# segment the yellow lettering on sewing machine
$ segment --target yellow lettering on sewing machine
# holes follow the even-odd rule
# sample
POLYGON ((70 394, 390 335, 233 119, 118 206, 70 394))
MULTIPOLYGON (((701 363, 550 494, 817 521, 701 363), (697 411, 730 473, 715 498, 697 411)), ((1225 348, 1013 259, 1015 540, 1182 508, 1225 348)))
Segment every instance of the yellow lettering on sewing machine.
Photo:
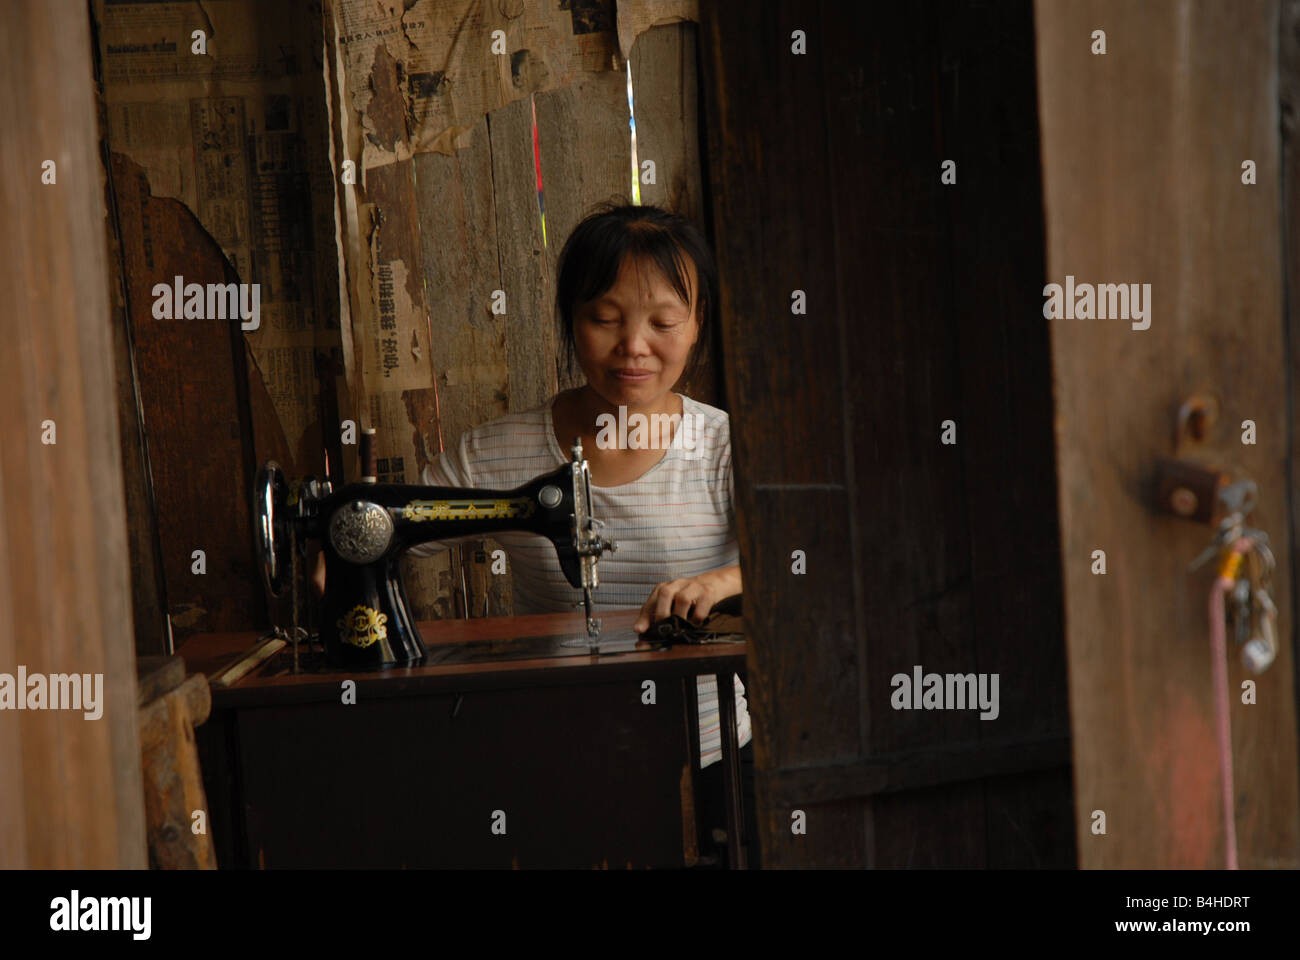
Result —
POLYGON ((534 514, 535 505, 530 497, 509 499, 465 500, 412 500, 403 509, 402 518, 415 521, 438 520, 480 519, 504 519, 525 518, 534 514))

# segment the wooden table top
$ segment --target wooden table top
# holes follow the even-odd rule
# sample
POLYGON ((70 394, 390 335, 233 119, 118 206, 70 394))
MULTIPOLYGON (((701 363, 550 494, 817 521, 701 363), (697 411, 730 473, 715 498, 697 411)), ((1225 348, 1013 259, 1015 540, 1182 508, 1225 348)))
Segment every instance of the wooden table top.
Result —
MULTIPOLYGON (((412 666, 370 671, 324 670, 294 675, 288 671, 287 650, 265 662, 229 688, 212 688, 213 709, 338 699, 342 680, 355 681, 358 699, 423 695, 483 689, 545 686, 710 674, 730 670, 744 673, 750 643, 679 645, 664 649, 614 654, 412 666)), ((426 646, 560 634, 585 634, 585 616, 575 613, 427 621, 417 624, 426 646)), ((175 652, 184 659, 189 671, 214 675, 254 645, 260 636, 257 632, 199 634, 190 638, 175 652)), ((640 608, 600 612, 603 632, 631 629, 640 608)))

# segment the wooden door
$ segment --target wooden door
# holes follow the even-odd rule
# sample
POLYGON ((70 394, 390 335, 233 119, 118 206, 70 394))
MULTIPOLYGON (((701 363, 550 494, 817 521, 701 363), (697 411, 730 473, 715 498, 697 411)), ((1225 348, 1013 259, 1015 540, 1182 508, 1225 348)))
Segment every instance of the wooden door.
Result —
POLYGON ((1047 324, 1042 321, 1043 230, 1032 12, 1029 2, 958 6, 726 2, 702 5, 702 60, 715 232, 723 280, 724 352, 733 436, 747 625, 756 649, 748 672, 764 865, 1063 867, 1075 862, 1047 324), (894 676, 921 673, 999 676, 999 711, 893 709, 894 676), (945 160, 955 163, 955 183, 944 183, 945 160))

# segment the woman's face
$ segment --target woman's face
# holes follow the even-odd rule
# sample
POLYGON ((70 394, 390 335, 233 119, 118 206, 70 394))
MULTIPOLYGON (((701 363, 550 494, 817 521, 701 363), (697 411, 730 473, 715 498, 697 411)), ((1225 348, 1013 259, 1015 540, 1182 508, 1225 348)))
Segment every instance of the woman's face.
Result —
POLYGON ((603 295, 576 308, 574 315, 574 333, 577 358, 589 384, 608 404, 634 406, 653 405, 669 392, 681 376, 699 332, 695 311, 695 265, 687 261, 692 304, 686 305, 658 270, 649 262, 640 271, 631 257, 625 257, 614 284, 603 295))

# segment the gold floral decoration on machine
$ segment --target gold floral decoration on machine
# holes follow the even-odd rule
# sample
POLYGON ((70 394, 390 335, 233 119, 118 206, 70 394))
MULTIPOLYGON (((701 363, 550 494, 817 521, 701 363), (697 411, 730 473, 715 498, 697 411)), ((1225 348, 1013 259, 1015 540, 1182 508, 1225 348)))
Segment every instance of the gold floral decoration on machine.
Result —
POLYGON ((367 606, 358 605, 338 620, 337 624, 342 642, 364 649, 379 641, 387 641, 387 615, 367 606))

